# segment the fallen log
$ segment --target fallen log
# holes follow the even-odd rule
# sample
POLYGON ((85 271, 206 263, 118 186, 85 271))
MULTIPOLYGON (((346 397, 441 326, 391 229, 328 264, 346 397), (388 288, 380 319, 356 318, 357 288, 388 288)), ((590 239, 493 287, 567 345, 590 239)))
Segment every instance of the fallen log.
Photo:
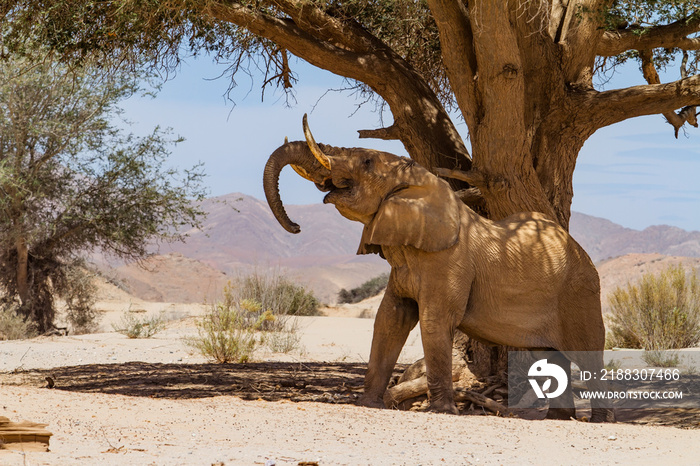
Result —
MULTIPOLYGON (((402 401, 420 396, 426 394, 428 390, 427 376, 422 376, 415 379, 403 382, 387 390, 383 400, 385 404, 388 408, 397 408, 402 401)), ((455 402, 471 402, 497 414, 504 415, 508 415, 508 409, 503 405, 488 397, 483 394, 462 388, 455 388, 455 402)), ((453 381, 458 381, 461 374, 455 371, 453 374, 453 381)), ((489 393, 499 386, 495 385, 485 391, 489 393)))
POLYGON ((492 399, 487 397, 480 393, 465 389, 459 388, 455 390, 455 402, 464 402, 468 401, 481 406, 499 415, 508 415, 508 408, 492 399))
MULTIPOLYGON (((387 408, 396 408, 402 401, 424 395, 428 392, 428 385, 427 376, 424 375, 414 379, 402 382, 391 388, 386 391, 383 400, 387 408)), ((458 381, 461 375, 460 371, 453 371, 452 376, 453 382, 458 381)))
POLYGON ((8 417, 0 416, 0 450, 4 449, 13 450, 43 452, 49 451, 49 439, 52 435, 51 432, 45 429, 47 424, 43 424, 26 421, 18 422, 12 422, 8 417))

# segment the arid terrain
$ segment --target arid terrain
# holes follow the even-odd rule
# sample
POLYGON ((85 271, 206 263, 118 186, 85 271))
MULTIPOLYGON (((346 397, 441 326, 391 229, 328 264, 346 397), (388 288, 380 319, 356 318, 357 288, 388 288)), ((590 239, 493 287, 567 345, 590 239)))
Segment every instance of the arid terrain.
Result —
MULTIPOLYGON (((40 337, 27 341, 0 341, 0 417, 44 423, 52 434, 49 452, 0 451, 0 465, 119 465, 302 464, 472 464, 664 464, 696 464, 700 450, 700 421, 694 414, 669 412, 606 425, 575 421, 552 421, 497 417, 477 409, 460 416, 363 408, 352 405, 361 389, 371 338, 372 320, 357 317, 365 308, 376 306, 379 299, 325 310, 330 316, 299 318, 300 348, 284 355, 263 351, 255 354, 255 362, 239 365, 221 365, 208 362, 184 343, 182 337, 195 335, 194 319, 205 310, 202 305, 144 302, 108 285, 102 288, 103 332, 89 335, 40 337), (165 330, 148 339, 131 339, 107 329, 126 311, 147 314, 163 311, 170 321, 165 330), (47 377, 56 385, 48 389, 47 377)), ((399 361, 405 365, 423 356, 419 336, 414 330, 399 361)))
MULTIPOLYGON (((163 251, 141 264, 104 266, 98 304, 102 322, 99 332, 87 335, 45 336, 23 341, 0 341, 0 417, 44 423, 52 434, 49 452, 0 450, 0 465, 113 465, 394 464, 697 464, 700 457, 700 416, 694 411, 621 412, 617 424, 592 424, 581 421, 550 421, 494 416, 475 406, 456 417, 425 412, 368 409, 355 406, 368 360, 373 324, 373 317, 382 295, 357 303, 323 308, 325 316, 297 318, 300 346, 290 353, 274 353, 267 349, 257 351, 250 363, 221 365, 210 362, 186 344, 184 339, 196 335, 195 321, 220 294, 223 287, 235 275, 272 266, 311 286, 325 303, 333 303, 339 289, 353 287, 389 268, 376 257, 354 257, 359 231, 347 229, 334 211, 318 214, 319 206, 290 206, 290 215, 301 222, 304 232, 296 237, 282 233, 264 206, 256 199, 233 195, 212 204, 206 231, 194 231, 190 242, 163 251), (112 329, 126 311, 137 316, 161 314, 169 321, 166 329, 148 339, 130 339, 112 329)), ((642 231, 629 230, 602 219, 574 214, 571 230, 597 262, 604 299, 614 288, 671 264, 683 263, 687 269, 700 267, 700 233, 658 226, 642 231)), ((423 356, 418 330, 409 337, 396 373, 423 356)))

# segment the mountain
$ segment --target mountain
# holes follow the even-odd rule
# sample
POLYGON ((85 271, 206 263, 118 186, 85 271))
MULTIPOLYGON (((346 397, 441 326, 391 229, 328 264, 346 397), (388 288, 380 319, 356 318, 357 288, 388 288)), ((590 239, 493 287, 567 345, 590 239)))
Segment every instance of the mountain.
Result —
POLYGON ((388 264, 376 255, 356 256, 363 225, 344 219, 331 205, 291 205, 286 208, 290 218, 301 225, 301 232, 297 235, 286 232, 277 222, 266 203, 250 196, 235 193, 206 200, 201 207, 209 214, 202 228, 188 231, 187 242, 162 245, 154 251, 169 266, 180 271, 172 271, 173 277, 180 274, 196 282, 202 277, 206 278, 205 290, 180 288, 180 293, 171 294, 167 289, 163 262, 158 265, 159 274, 149 281, 149 274, 141 271, 142 267, 131 265, 118 267, 113 273, 139 298, 153 300, 162 295, 165 301, 182 300, 185 293, 188 302, 201 300, 204 292, 211 296, 211 287, 224 282, 214 273, 225 273, 227 277, 248 273, 255 269, 278 269, 297 282, 308 285, 322 302, 334 303, 340 288, 353 288, 374 277, 389 270, 388 264), (193 261, 188 263, 183 257, 193 261))
POLYGON ((623 227, 608 220, 579 213, 573 212, 570 221, 570 233, 588 253, 594 262, 632 253, 650 254, 655 253, 673 256, 700 257, 700 232, 695 231, 689 232, 676 227, 665 225, 652 226, 640 231, 623 227))
POLYGON ((301 232, 297 234, 288 233, 277 222, 266 203, 250 196, 235 193, 206 200, 201 207, 209 213, 202 229, 189 231, 188 242, 174 244, 169 248, 188 257, 196 258, 226 272, 232 272, 242 264, 273 265, 296 268, 354 262, 378 262, 371 256, 355 256, 363 225, 341 217, 333 206, 320 204, 295 206, 287 206, 289 217, 301 225, 301 232))
MULTIPOLYGON (((130 291, 143 299, 174 301, 201 301, 204 295, 210 295, 232 276, 247 273, 254 269, 281 269, 292 279, 308 285, 324 303, 334 303, 339 289, 355 287, 389 269, 388 264, 376 255, 356 256, 363 225, 343 218, 332 205, 287 205, 289 217, 301 226, 301 233, 294 235, 282 229, 265 202, 243 194, 235 193, 206 200, 202 206, 209 214, 201 230, 190 230, 187 242, 161 246, 156 253, 165 258, 151 260, 146 267, 149 272, 133 265, 117 267, 116 276, 127 284, 130 291)), ((596 262, 627 254, 659 254, 671 256, 700 257, 700 232, 688 232, 672 226, 653 226, 641 231, 625 228, 608 220, 573 212, 571 220, 571 233, 596 262)), ((626 272, 617 270, 631 267, 638 272, 646 267, 633 267, 639 260, 633 258, 607 264, 599 264, 603 282, 607 273, 622 279, 626 272)), ((659 261, 657 257, 645 257, 643 261, 659 261)))

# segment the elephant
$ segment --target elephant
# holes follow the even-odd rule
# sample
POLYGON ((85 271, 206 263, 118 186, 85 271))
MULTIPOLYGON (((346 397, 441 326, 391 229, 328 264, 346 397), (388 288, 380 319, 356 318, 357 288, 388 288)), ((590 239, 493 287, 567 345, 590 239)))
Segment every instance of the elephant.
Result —
MULTIPOLYGON (((306 141, 287 142, 270 155, 264 172, 264 187, 269 206, 280 224, 288 231, 296 234, 301 228, 288 218, 280 196, 278 182, 281 169, 289 164, 302 176, 327 193, 322 202, 334 205, 341 215, 364 226, 357 254, 379 253, 391 266, 390 279, 376 316, 363 394, 357 403, 364 406, 384 407, 383 397, 400 352, 411 330, 419 323, 423 347, 431 411, 457 414, 452 384, 452 344, 455 330, 459 329, 472 338, 489 344, 531 349, 556 350, 563 356, 568 376, 572 361, 583 370, 598 371, 602 369, 605 333, 601 310, 599 277, 591 259, 566 230, 539 212, 518 213, 499 221, 493 221, 479 215, 459 199, 448 183, 410 159, 385 152, 361 148, 343 148, 315 143, 305 116, 302 123, 306 141)), ((568 388, 560 403, 551 401, 548 417, 569 419, 574 414, 572 389, 568 388)), ((614 421, 614 413, 594 402, 592 421, 614 421)))

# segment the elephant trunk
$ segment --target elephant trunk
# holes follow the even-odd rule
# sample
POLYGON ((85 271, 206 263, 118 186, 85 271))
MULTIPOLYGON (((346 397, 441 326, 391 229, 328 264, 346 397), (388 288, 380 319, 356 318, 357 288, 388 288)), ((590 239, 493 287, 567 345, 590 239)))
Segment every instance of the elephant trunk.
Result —
POLYGON ((279 178, 281 170, 287 165, 291 164, 297 173, 311 181, 319 182, 328 177, 330 172, 320 164, 314 156, 305 142, 300 141, 283 144, 271 154, 265 167, 263 179, 264 189, 268 204, 275 217, 285 230, 295 234, 301 231, 300 226, 294 222, 288 217, 280 196, 279 187, 279 178))

